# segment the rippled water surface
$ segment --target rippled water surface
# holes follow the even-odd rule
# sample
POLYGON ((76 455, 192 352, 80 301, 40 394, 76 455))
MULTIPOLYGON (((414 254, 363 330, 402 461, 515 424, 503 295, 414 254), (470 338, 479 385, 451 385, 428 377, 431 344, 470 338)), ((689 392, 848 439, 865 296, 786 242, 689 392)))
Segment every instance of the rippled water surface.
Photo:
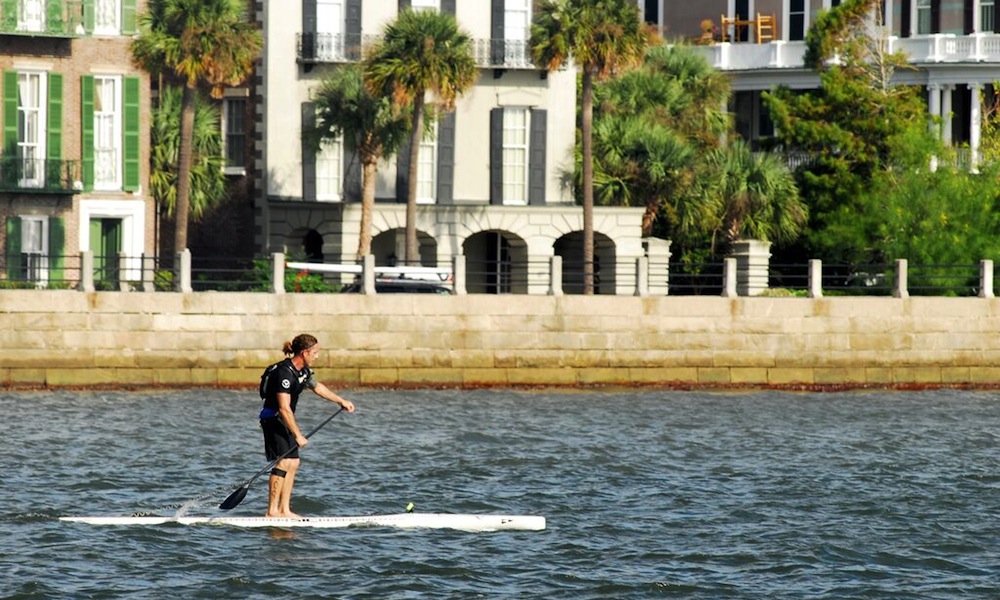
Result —
MULTIPOLYGON (((254 417, 259 404, 253 393, 192 389, 174 392, 4 393, 7 427, 0 519, 0 598, 628 598, 1000 598, 1000 487, 998 395, 959 392, 806 394, 783 393, 426 391, 353 393, 359 412, 340 415, 314 436, 304 455, 292 508, 308 515, 357 515, 400 512, 412 501, 419 512, 536 514, 547 517, 547 531, 479 533, 377 529, 243 529, 219 526, 102 527, 58 522, 60 514, 174 513, 190 499, 189 514, 210 515, 234 487, 265 465, 254 417)), ((335 410, 312 395, 299 403, 299 420, 307 431, 335 410)), ((234 514, 263 514, 266 480, 261 478, 234 514)))

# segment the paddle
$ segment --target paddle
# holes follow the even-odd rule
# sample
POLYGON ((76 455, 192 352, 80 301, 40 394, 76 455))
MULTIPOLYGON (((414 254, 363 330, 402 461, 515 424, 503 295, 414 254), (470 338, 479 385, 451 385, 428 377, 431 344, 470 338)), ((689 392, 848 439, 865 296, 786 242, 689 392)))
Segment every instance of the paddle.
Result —
MULTIPOLYGON (((298 444, 293 444, 291 447, 246 481, 223 501, 218 507, 223 510, 229 510, 240 504, 245 497, 251 484, 261 475, 269 471, 281 460, 298 447, 298 444)), ((344 410, 342 406, 338 411, 329 417, 307 434, 305 437, 309 438, 323 427, 344 410)))

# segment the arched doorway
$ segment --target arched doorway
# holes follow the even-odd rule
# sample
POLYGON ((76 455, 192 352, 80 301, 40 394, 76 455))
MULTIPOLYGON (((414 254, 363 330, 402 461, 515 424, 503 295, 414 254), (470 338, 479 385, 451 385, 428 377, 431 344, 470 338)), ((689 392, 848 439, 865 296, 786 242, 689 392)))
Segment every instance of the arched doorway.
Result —
MULTIPOLYGON (((577 231, 566 234, 552 244, 555 255, 562 257, 563 266, 562 285, 564 294, 583 294, 583 246, 584 239, 583 232, 577 231)), ((594 237, 594 294, 616 294, 616 250, 613 240, 602 234, 595 232, 594 237)))
POLYGON ((528 271, 527 246, 523 239, 503 231, 492 230, 474 234, 468 237, 463 244, 463 253, 466 258, 466 288, 469 293, 502 294, 526 294, 528 290, 528 271))
MULTIPOLYGON (((378 234, 373 237, 371 245, 371 252, 375 259, 376 265, 385 266, 404 266, 405 248, 405 229, 392 229, 378 234)), ((433 237, 419 230, 417 236, 419 256, 419 265, 410 266, 437 267, 437 242, 433 237)))

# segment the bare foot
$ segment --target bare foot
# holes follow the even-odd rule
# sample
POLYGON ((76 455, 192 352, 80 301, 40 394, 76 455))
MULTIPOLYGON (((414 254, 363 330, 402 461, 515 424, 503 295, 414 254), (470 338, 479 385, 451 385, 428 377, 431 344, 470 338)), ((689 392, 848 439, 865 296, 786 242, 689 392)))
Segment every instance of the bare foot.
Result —
POLYGON ((290 511, 287 512, 282 514, 282 517, 288 519, 303 519, 304 517, 290 511))

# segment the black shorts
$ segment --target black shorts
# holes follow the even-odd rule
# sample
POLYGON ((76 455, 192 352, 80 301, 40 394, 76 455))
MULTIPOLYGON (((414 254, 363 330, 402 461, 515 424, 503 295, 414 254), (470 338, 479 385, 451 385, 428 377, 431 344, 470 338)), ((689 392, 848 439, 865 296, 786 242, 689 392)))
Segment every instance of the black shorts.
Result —
MULTIPOLYGON (((295 444, 295 438, 278 416, 273 418, 263 419, 260 422, 264 440, 264 445, 266 457, 268 461, 273 461, 286 452, 295 444)), ((295 448, 281 458, 299 458, 298 447, 295 448)))

